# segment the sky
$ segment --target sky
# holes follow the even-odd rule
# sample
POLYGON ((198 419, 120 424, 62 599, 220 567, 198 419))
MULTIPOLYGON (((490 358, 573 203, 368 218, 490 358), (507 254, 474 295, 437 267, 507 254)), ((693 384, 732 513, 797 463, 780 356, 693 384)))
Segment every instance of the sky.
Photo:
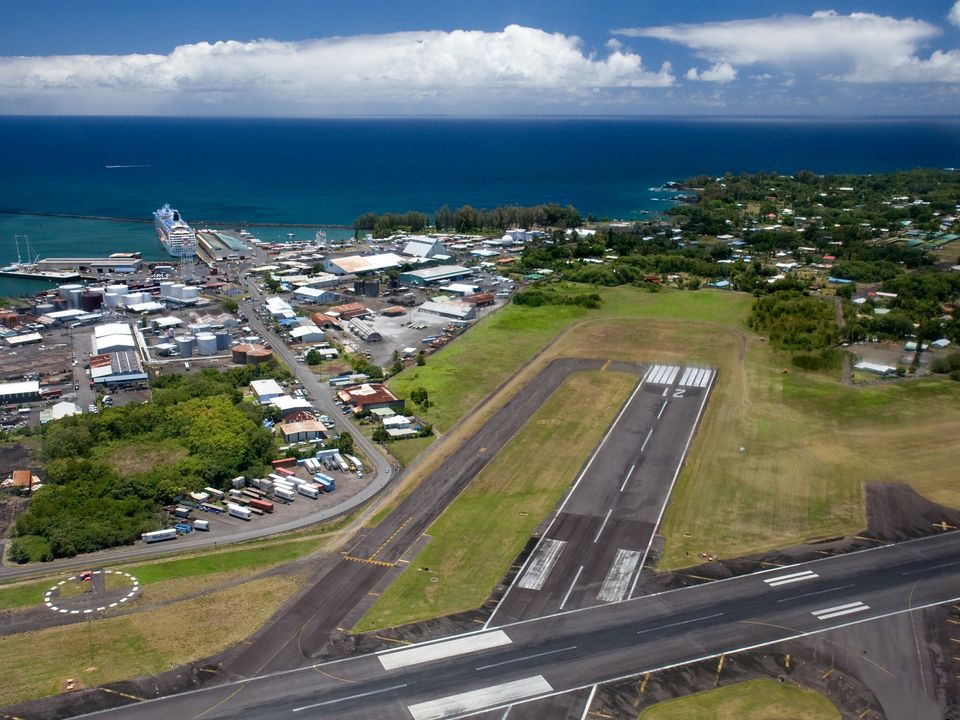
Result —
POLYGON ((824 116, 960 115, 960 0, 778 2, 695 0, 668 2, 657 0, 257 0, 2 0, 0 29, 0 114, 344 117, 348 116, 681 115, 824 116))

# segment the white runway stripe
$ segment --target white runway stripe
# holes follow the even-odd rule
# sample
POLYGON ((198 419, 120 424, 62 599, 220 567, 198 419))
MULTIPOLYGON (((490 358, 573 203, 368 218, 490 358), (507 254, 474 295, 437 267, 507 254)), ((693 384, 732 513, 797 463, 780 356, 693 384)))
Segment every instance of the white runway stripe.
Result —
POLYGON ((618 549, 616 557, 608 572, 598 595, 598 599, 604 602, 619 602, 623 600, 628 590, 629 584, 642 553, 637 551, 618 549))
POLYGON ((699 388, 707 388, 715 372, 712 368, 686 367, 678 385, 682 387, 699 388))
POLYGON ((689 382, 691 376, 695 371, 697 369, 690 367, 686 367, 682 376, 679 384, 682 386, 687 386, 689 382))
POLYGON ((378 658, 385 671, 471 653, 512 643, 510 639, 503 631, 499 631, 468 636, 447 641, 399 650, 379 655, 378 658))
POLYGON ((545 539, 521 578, 517 583, 517 587, 532 590, 541 590, 550 572, 553 568, 566 545, 566 541, 550 539, 545 539))
POLYGON ((859 601, 813 611, 810 613, 821 620, 825 620, 850 614, 864 611, 869 609, 869 606, 859 601))
POLYGON ((680 370, 680 366, 656 365, 652 365, 648 370, 645 376, 646 382, 652 384, 666 384, 668 385, 673 383, 680 370))
POLYGON ((707 369, 704 374, 697 387, 703 388, 707 387, 714 373, 714 370, 707 369))
POLYGON ((414 720, 436 720, 453 715, 460 715, 499 705, 551 692, 553 688, 542 675, 527 678, 412 705, 407 708, 414 720))
POLYGON ((772 587, 814 579, 820 576, 813 572, 808 570, 775 577, 763 579, 765 583, 772 587))

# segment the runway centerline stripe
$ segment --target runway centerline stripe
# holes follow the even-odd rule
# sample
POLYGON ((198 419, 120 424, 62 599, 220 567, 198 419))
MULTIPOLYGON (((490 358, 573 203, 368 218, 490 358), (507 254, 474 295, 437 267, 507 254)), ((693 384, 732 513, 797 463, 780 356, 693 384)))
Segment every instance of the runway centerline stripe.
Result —
POLYGON ((668 628, 680 626, 704 620, 715 618, 724 615, 723 611, 714 614, 703 616, 682 621, 658 626, 644 630, 638 631, 635 633, 638 635, 644 634, 658 630, 668 628))
POLYGON ((578 645, 574 645, 566 647, 530 655, 519 658, 512 659, 477 667, 475 671, 480 671, 506 665, 539 658, 576 649, 578 645))
POLYGON ((634 571, 643 553, 634 550, 618 549, 617 553, 598 594, 598 599, 603 602, 618 602, 622 601, 626 593, 634 571))
POLYGON ((635 469, 635 465, 631 465, 626 475, 620 488, 620 492, 624 491, 631 476, 635 469))
POLYGON ((938 569, 955 565, 960 564, 960 560, 956 560, 958 561, 954 561, 933 566, 924 569, 902 572, 901 575, 905 576, 922 572, 926 572, 933 569, 938 569))
POLYGON ((661 417, 664 411, 667 406, 668 402, 667 400, 664 400, 663 404, 660 409, 657 415, 657 416, 658 421, 661 417))
POLYGON ((795 595, 789 597, 776 600, 777 603, 783 603, 819 595, 825 594, 827 593, 850 588, 855 587, 855 584, 848 584, 846 585, 838 586, 821 590, 795 595))
POLYGON ((337 699, 325 701, 292 709, 292 712, 298 712, 318 707, 327 706, 338 703, 378 694, 380 694, 407 687, 407 684, 400 684, 353 695, 337 699))
POLYGON ((648 432, 642 444, 640 451, 641 453, 644 452, 648 442, 653 433, 653 429, 651 428, 648 432))
POLYGON ((605 517, 603 521, 594 538, 593 543, 597 543, 612 513, 613 508, 609 508, 605 517))
POLYGON ((541 590, 552 570, 568 542, 554 539, 544 539, 536 551, 534 556, 517 583, 518 587, 531 590, 541 590))
POLYGON ((436 720, 453 715, 464 714, 543 694, 552 692, 553 688, 541 674, 518 680, 445 697, 408 706, 407 708, 414 720, 436 720))
POLYGON ((564 608, 585 566, 581 565, 578 569, 573 581, 564 596, 559 608, 561 611, 564 608))
POLYGON ((512 644, 510 639, 501 629, 492 632, 460 638, 428 645, 398 650, 378 655, 378 659, 385 670, 391 670, 471 653, 505 645, 512 644))

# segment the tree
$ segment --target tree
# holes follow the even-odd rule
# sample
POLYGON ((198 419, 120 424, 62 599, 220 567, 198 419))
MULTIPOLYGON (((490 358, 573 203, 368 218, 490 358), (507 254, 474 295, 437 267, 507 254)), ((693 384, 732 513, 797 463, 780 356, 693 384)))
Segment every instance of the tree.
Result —
POLYGON ((417 354, 416 358, 416 362, 417 366, 426 366, 426 358, 425 353, 422 351, 417 354))
POLYGON ((352 454, 354 449, 354 442, 351 434, 347 432, 342 432, 337 439, 337 449, 343 454, 352 454))
POLYGON ((220 306, 223 311, 232 314, 236 314, 239 308, 238 302, 230 298, 225 298, 220 301, 220 306))
POLYGON ((318 350, 312 349, 306 354, 306 363, 310 366, 315 366, 320 364, 322 360, 322 357, 318 350))
POLYGON ((387 442, 390 440, 390 436, 386 429, 382 426, 378 426, 374 431, 372 435, 372 439, 376 442, 381 443, 387 442))
POLYGON ((429 407, 429 402, 428 391, 422 386, 415 388, 411 391, 410 398, 415 404, 424 408, 429 407))

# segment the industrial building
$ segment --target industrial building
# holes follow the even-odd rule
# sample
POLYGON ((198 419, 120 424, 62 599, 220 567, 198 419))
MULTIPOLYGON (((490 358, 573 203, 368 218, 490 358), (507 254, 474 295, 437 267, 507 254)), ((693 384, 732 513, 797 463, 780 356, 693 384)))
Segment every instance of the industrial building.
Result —
POLYGON ((351 303, 347 304, 334 306, 329 309, 328 313, 337 317, 342 321, 364 316, 368 314, 366 307, 360 303, 351 303))
POLYGON ((375 329, 371 324, 357 318, 349 320, 348 328, 361 339, 367 342, 379 342, 383 340, 381 333, 375 329))
POLYGON ((146 381, 149 376, 144 370, 135 351, 117 351, 90 356, 90 377, 93 382, 106 385, 115 385, 146 381))
POLYGON ((337 319, 323 313, 313 313, 311 317, 314 324, 324 330, 333 329, 341 330, 341 324, 337 319))
POLYGON ((296 288, 293 292, 294 299, 304 302, 319 304, 326 304, 338 301, 341 297, 340 295, 327 289, 309 286, 302 286, 296 288))
POLYGON ((265 299, 265 306, 270 315, 275 318, 282 319, 287 319, 297 317, 291 305, 280 297, 272 296, 265 299))
POLYGON ((450 257, 448 250, 439 239, 432 238, 424 236, 418 236, 412 238, 407 242, 402 251, 402 255, 414 258, 426 258, 449 259, 450 257))
POLYGON ((325 428, 322 423, 316 420, 302 420, 302 421, 278 423, 275 427, 286 443, 302 442, 320 439, 324 439, 326 436, 325 428))
POLYGON ((29 381, 6 383, 0 383, 0 404, 7 404, 25 402, 40 401, 40 389, 38 380, 31 380, 29 381))
POLYGON ((100 355, 108 353, 135 350, 137 346, 130 325, 123 323, 109 323, 93 327, 93 355, 100 355))
POLYGON ((323 331, 315 325, 311 324, 301 324, 290 329, 291 338, 294 343, 307 343, 320 342, 324 340, 325 336, 323 331))
POLYGON ((418 309, 420 313, 456 320, 466 321, 475 319, 477 315, 477 308, 475 304, 458 301, 437 302, 435 301, 426 301, 418 309))
POLYGON ((358 255, 330 258, 324 259, 324 269, 328 272, 338 275, 345 275, 350 274, 361 275, 375 273, 400 267, 409 261, 393 253, 378 254, 362 256, 358 255))
POLYGON ((268 404, 274 399, 283 395, 285 390, 273 379, 261 379, 259 380, 254 380, 250 382, 250 387, 259 404, 264 405, 268 404))
POLYGON ((282 416, 285 418, 303 413, 309 413, 312 409, 311 405, 306 399, 293 397, 288 395, 279 395, 281 396, 272 398, 269 402, 280 410, 282 416))
POLYGON ((358 413, 367 410, 371 410, 379 408, 390 408, 397 411, 403 410, 404 401, 398 398, 384 385, 380 383, 364 383, 341 389, 337 394, 340 400, 352 406, 354 411, 358 413))
POLYGON ((130 255, 120 254, 103 258, 92 257, 88 258, 50 258, 42 259, 37 262, 37 269, 43 271, 68 271, 91 274, 116 273, 134 273, 140 270, 142 266, 142 261, 140 257, 130 255))
POLYGON ((42 342, 43 338, 38 332, 31 332, 29 333, 14 335, 10 335, 5 338, 8 345, 12 347, 18 347, 24 345, 42 342))
POLYGON ((424 286, 435 285, 445 281, 459 280, 471 276, 474 272, 466 267, 455 265, 442 265, 439 266, 408 271, 399 275, 399 282, 417 286, 424 286))

